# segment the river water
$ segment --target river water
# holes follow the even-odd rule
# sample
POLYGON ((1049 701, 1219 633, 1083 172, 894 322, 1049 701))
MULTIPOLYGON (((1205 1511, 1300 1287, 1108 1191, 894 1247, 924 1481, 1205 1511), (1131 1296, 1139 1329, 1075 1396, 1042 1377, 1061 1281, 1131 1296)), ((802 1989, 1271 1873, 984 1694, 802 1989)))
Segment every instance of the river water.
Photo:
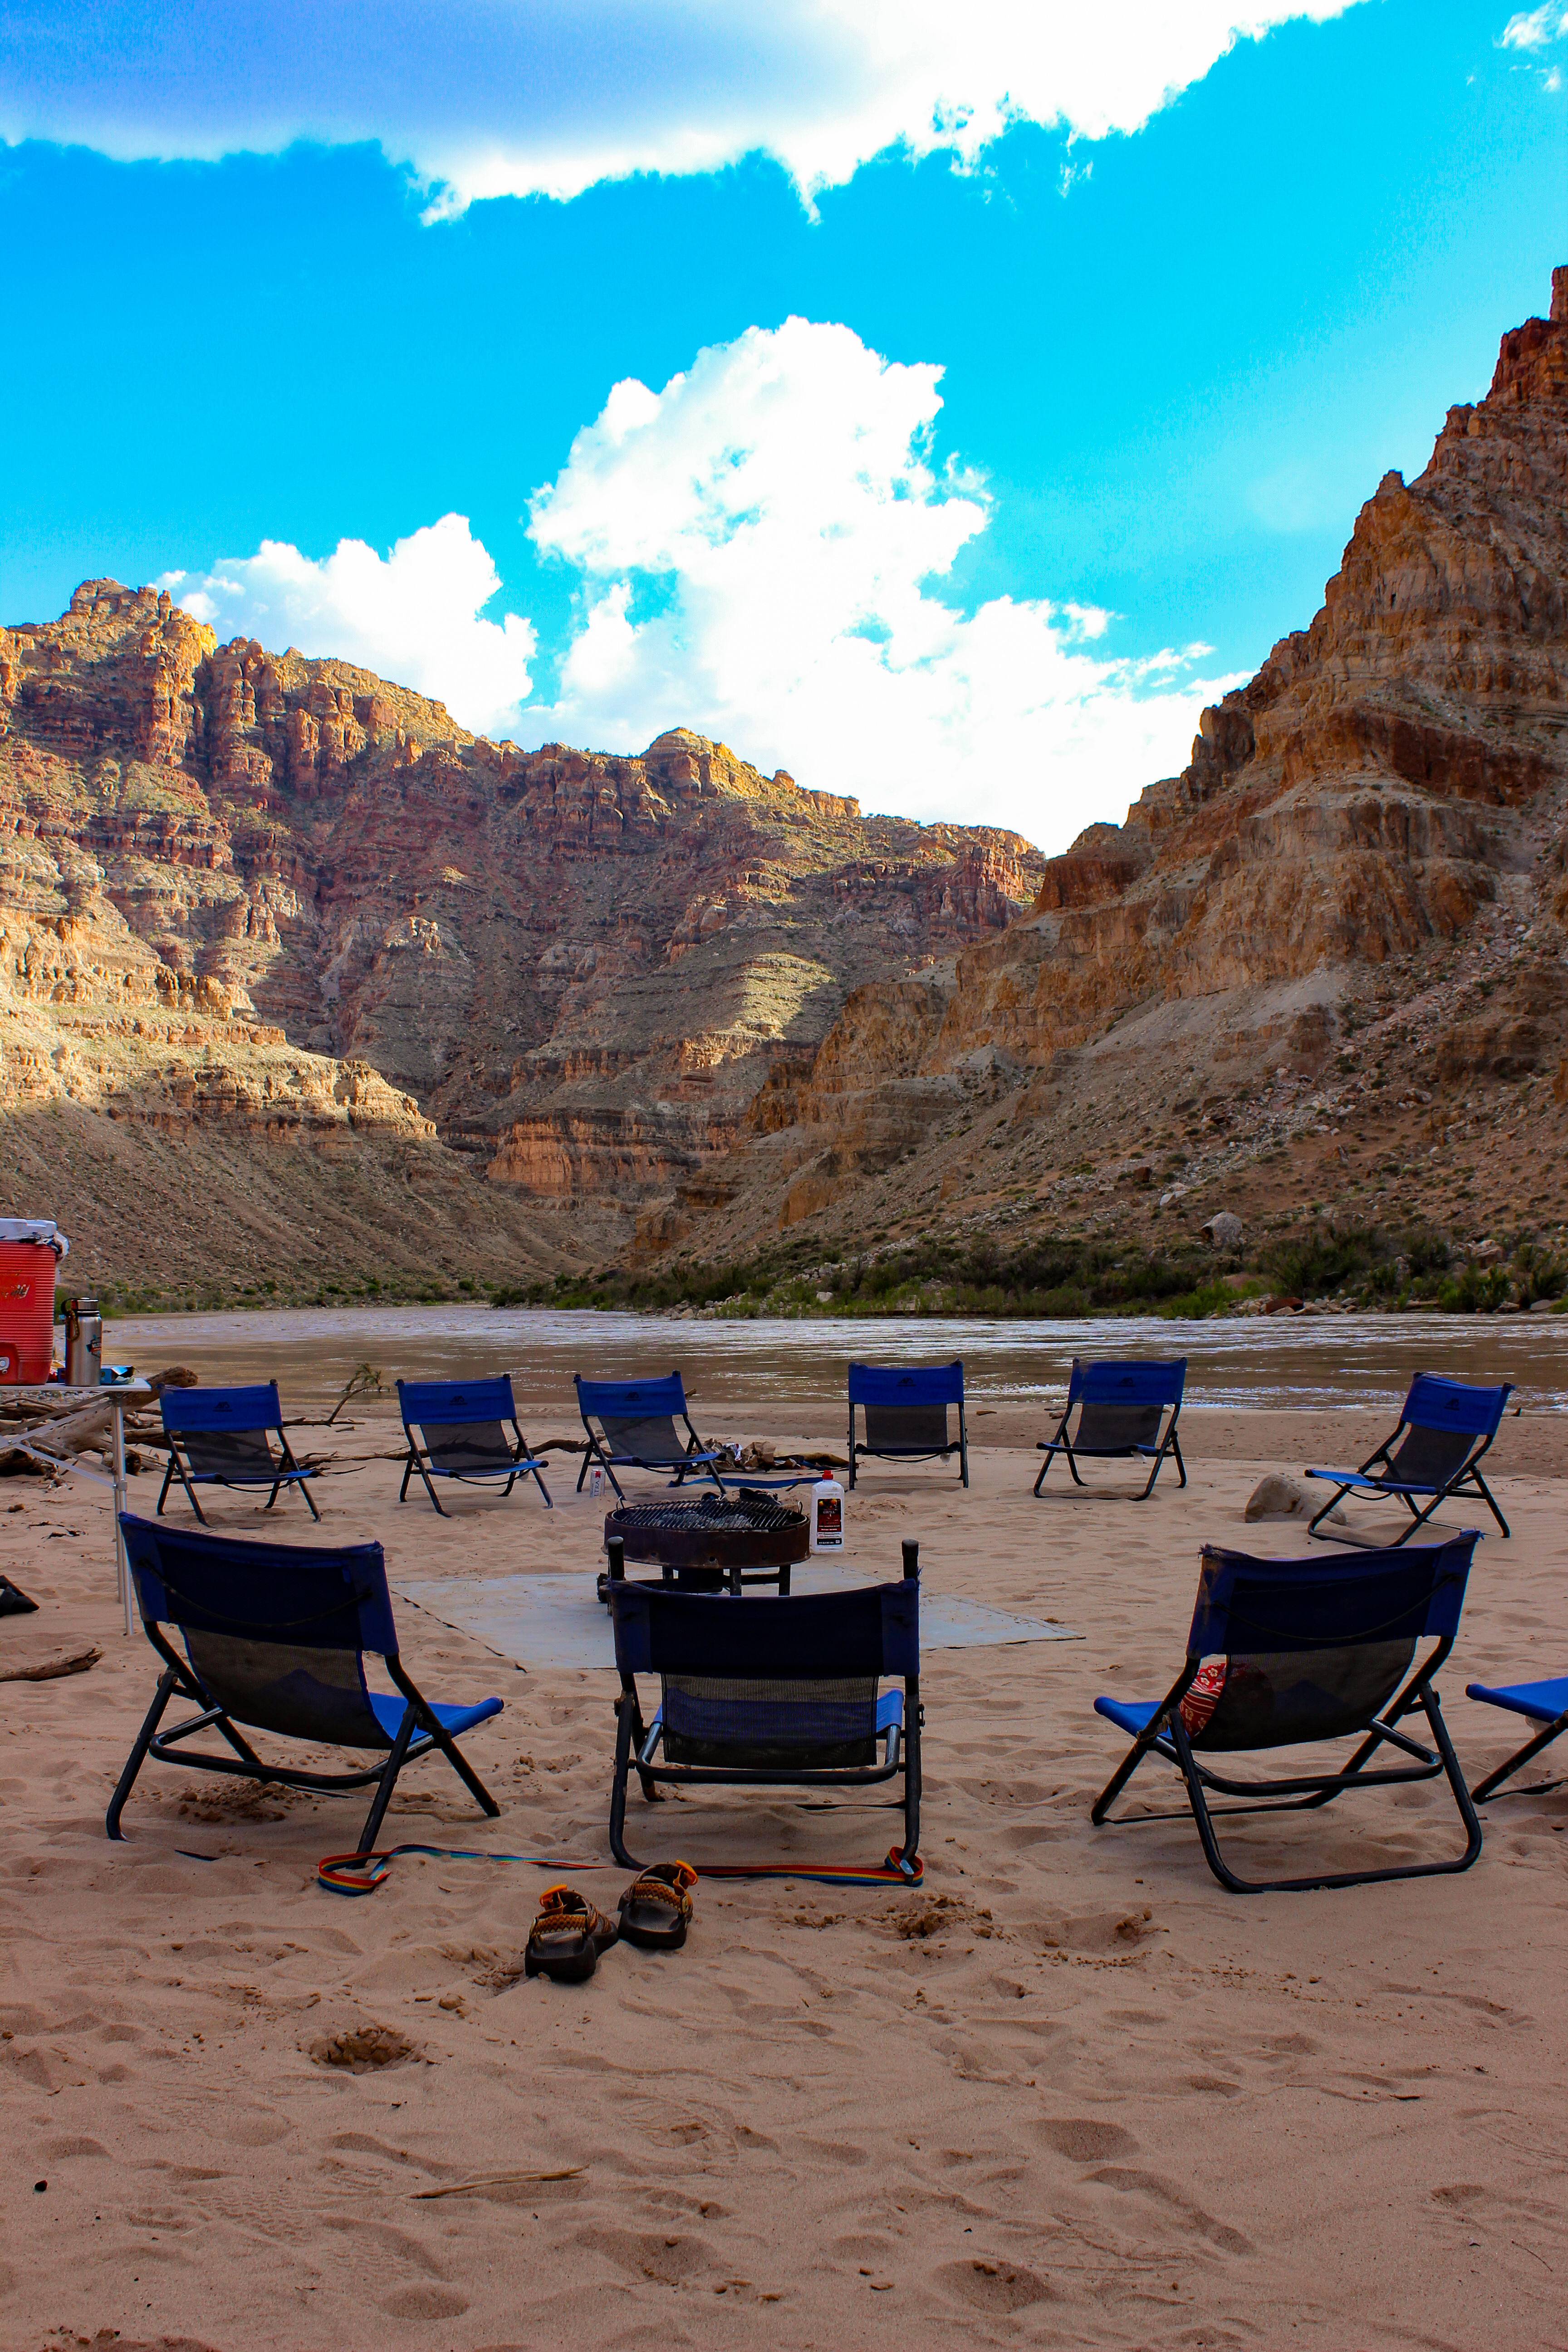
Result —
POLYGON ((104 1362, 131 1360, 144 1375, 178 1361, 209 1382, 277 1379, 292 1411, 336 1397, 362 1362, 378 1370, 387 1394, 395 1377, 452 1378, 510 1370, 520 1407, 573 1411, 572 1373, 616 1378, 681 1370, 689 1395, 718 1410, 841 1401, 847 1359, 896 1362, 964 1360, 966 1393, 973 1399, 1025 1403, 1064 1388, 1073 1354, 1187 1356, 1186 1411, 1224 1406, 1331 1408, 1355 1404, 1396 1408, 1416 1370, 1477 1381, 1511 1381, 1526 1407, 1568 1412, 1568 1315, 1283 1317, 1189 1321, 1131 1318, 1061 1321, 904 1318, 716 1320, 450 1305, 257 1311, 120 1318, 105 1328, 104 1362))

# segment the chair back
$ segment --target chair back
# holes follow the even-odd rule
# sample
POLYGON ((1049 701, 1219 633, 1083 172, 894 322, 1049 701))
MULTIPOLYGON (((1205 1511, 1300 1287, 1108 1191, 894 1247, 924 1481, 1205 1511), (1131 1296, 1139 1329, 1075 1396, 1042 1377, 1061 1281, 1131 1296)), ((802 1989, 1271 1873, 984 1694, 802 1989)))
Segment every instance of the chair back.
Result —
POLYGON ((1224 1655, 1229 1664, 1221 1695, 1193 1745, 1208 1748, 1261 1748, 1334 1738, 1361 1729, 1393 1696, 1410 1669, 1419 1640, 1451 1641, 1457 1633, 1477 1532, 1467 1531, 1444 1543, 1360 1551, 1352 1559, 1262 1559, 1205 1545, 1187 1651, 1189 1659, 1224 1655))
POLYGON ((370 1707, 362 1659, 366 1651, 395 1658, 398 1650, 380 1544, 317 1549, 242 1540, 126 1516, 120 1520, 143 1623, 177 1628, 198 1677, 235 1720, 291 1737, 353 1747, 386 1748, 387 1737, 370 1707))
POLYGON ((688 1452, 687 1441, 676 1429, 676 1416, 688 1417, 681 1375, 674 1370, 664 1378, 625 1381, 590 1381, 574 1374, 580 1412, 585 1424, 591 1415, 598 1421, 611 1455, 659 1464, 677 1461, 688 1452))
POLYGON ((402 1422, 411 1439, 415 1426, 423 1433, 425 1450, 433 1466, 450 1475, 472 1475, 513 1467, 516 1447, 502 1423, 517 1421, 510 1375, 501 1375, 466 1381, 396 1381, 402 1422))
POLYGON ((205 1477, 264 1480, 279 1465, 265 1433, 281 1428, 280 1404, 276 1382, 243 1387, 164 1390, 159 1397, 164 1432, 178 1435, 193 1473, 205 1477))
POLYGON ((858 1768, 873 1762, 878 1725, 878 1682, 884 1674, 907 1680, 919 1675, 919 1580, 909 1578, 897 1584, 767 1600, 695 1595, 618 1580, 608 1585, 617 1666, 624 1675, 659 1674, 665 1753, 670 1762, 747 1770, 858 1768))
POLYGON ((867 1449, 879 1454, 919 1454, 944 1450, 949 1444, 948 1405, 963 1402, 963 1370, 962 1359, 949 1363, 927 1366, 882 1367, 853 1362, 848 1365, 848 1400, 852 1413, 857 1403, 864 1410, 867 1449))
POLYGON ((1406 1434, 1390 1458, 1387 1476, 1395 1481, 1441 1487, 1458 1473, 1469 1456, 1496 1435, 1512 1384, 1486 1387, 1462 1383, 1433 1375, 1418 1374, 1414 1378, 1400 1417, 1406 1434))
POLYGON ((1165 1410, 1179 1409, 1184 1392, 1186 1360, 1085 1360, 1073 1358, 1067 1405, 1080 1407, 1074 1444, 1088 1450, 1114 1451, 1157 1444, 1165 1410))

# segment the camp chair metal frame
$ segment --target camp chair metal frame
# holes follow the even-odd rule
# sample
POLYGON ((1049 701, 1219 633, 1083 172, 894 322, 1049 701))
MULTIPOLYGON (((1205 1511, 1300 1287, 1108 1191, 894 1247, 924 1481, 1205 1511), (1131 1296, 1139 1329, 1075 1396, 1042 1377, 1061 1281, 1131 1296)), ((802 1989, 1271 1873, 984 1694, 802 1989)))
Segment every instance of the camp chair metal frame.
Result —
POLYGON ((446 1516, 432 1482, 432 1475, 478 1485, 489 1484, 504 1477, 503 1500, 509 1496, 518 1478, 531 1474, 548 1509, 553 1505, 542 1477, 543 1461, 531 1457, 520 1427, 509 1374, 465 1381, 396 1381, 400 1412, 409 1446, 398 1501, 405 1501, 411 1476, 417 1471, 437 1513, 446 1516), (494 1422, 498 1426, 510 1421, 517 1443, 510 1455, 491 1467, 452 1469, 434 1459, 426 1431, 447 1426, 471 1427, 494 1422))
POLYGON ((851 1361, 847 1368, 848 1392, 847 1488, 856 1487, 858 1458, 913 1462, 949 1458, 955 1451, 959 1454, 962 1484, 966 1489, 970 1483, 964 1405, 963 1360, 934 1365, 877 1366, 851 1361), (957 1404, 958 1438, 937 1445, 919 1442, 901 1446, 870 1443, 871 1413, 942 1408, 944 1438, 947 1427, 946 1407, 957 1404), (856 1441, 856 1411, 858 1404, 866 1415, 867 1439, 856 1441))
POLYGON ((1336 1490, 1310 1520, 1306 1532, 1315 1539, 1379 1549, 1373 1538, 1320 1526, 1346 1495, 1352 1493, 1394 1496, 1405 1502, 1412 1522, 1394 1540, 1395 1546, 1406 1543, 1445 1500, 1472 1495, 1484 1501, 1505 1538, 1511 1531, 1479 1466, 1496 1436, 1513 1384, 1482 1388, 1427 1374, 1415 1375, 1395 1430, 1354 1473, 1308 1468, 1307 1477, 1332 1482, 1336 1490), (1473 1444, 1453 1470, 1437 1479, 1400 1478, 1393 1449, 1404 1436, 1403 1454, 1420 1434, 1469 1436, 1473 1444), (1431 1497, 1425 1509, 1415 1507, 1418 1495, 1431 1497), (1385 1465, 1384 1475, 1369 1475, 1380 1461, 1385 1465))
MULTIPOLYGON (((1544 1727, 1472 1789, 1470 1793, 1475 1803, 1484 1802, 1507 1780, 1568 1729, 1568 1676, 1531 1684, 1496 1687, 1475 1684, 1467 1685, 1468 1697, 1510 1711, 1544 1727), (1555 1703, 1565 1701, 1560 1709, 1555 1703)), ((1540 1795, 1563 1786, 1562 1780, 1531 1785, 1530 1789, 1510 1793, 1540 1795)))
POLYGON ((1188 1483, 1177 1434, 1187 1360, 1084 1360, 1073 1357, 1067 1402, 1053 1437, 1037 1444, 1045 1456, 1032 1491, 1037 1497, 1058 1452, 1065 1455, 1074 1484, 1087 1486, 1078 1469, 1079 1459, 1146 1459, 1152 1462, 1146 1485, 1135 1500, 1148 1499, 1168 1453, 1173 1456, 1182 1488, 1188 1483), (1152 1444, 1118 1433, 1113 1417, 1120 1414, 1144 1423, 1152 1412, 1156 1440, 1152 1444), (1079 1436, 1069 1440, 1067 1426, 1075 1407, 1079 1409, 1079 1436), (1167 1406, 1171 1416, 1161 1432, 1161 1420, 1167 1406), (1096 1442, 1097 1425, 1106 1442, 1096 1442))
POLYGON ((198 1484, 217 1484, 241 1491, 271 1484, 266 1508, 271 1510, 283 1486, 297 1485, 315 1520, 321 1517, 307 1483, 316 1473, 297 1464, 283 1428, 278 1386, 274 1382, 240 1387, 163 1390, 159 1399, 163 1429, 170 1442, 169 1460, 155 1511, 161 1518, 173 1480, 178 1476, 200 1524, 207 1525, 195 1489, 198 1484), (187 1458, 181 1441, 187 1436, 261 1435, 264 1440, 275 1433, 278 1437, 283 1459, 267 1471, 203 1471, 187 1458))
MULTIPOLYGON (((1183 1819, 1179 1811, 1113 1815, 1110 1809, 1146 1757, 1156 1755, 1181 1771, 1206 1862, 1222 1885, 1236 1893, 1303 1891, 1457 1873, 1469 1868, 1481 1852, 1482 1832, 1444 1720, 1434 1679, 1453 1646, 1477 1532, 1467 1531, 1442 1544, 1381 1550, 1376 1562, 1331 1563, 1316 1559, 1261 1559, 1205 1545, 1186 1659, 1178 1678, 1133 1735, 1131 1749, 1096 1800, 1089 1817, 1096 1827, 1183 1819), (1213 1769, 1201 1760, 1205 1732, 1191 1737, 1179 1709, 1205 1657, 1322 1652, 1406 1637, 1436 1645, 1404 1675, 1398 1693, 1365 1723, 1359 1746, 1339 1771, 1244 1780, 1213 1769), (1242 1878, 1223 1858, 1213 1822, 1219 1818, 1321 1809, 1349 1790, 1409 1783, 1446 1777, 1467 1833, 1461 1855, 1435 1863, 1258 1881, 1242 1878), (1329 1613, 1361 1626, 1346 1639, 1310 1626, 1312 1603, 1326 1595, 1329 1613), (1433 1745, 1429 1748, 1397 1728, 1399 1719, 1419 1708, 1424 1712, 1433 1745), (1414 1759, 1410 1764, 1367 1770, 1367 1760, 1385 1744, 1414 1759), (1280 1619, 1266 1623, 1252 1614, 1261 1587, 1263 1606, 1287 1604, 1280 1619), (1208 1791, 1243 1801, 1210 1808, 1208 1791), (1233 1648, 1232 1633, 1247 1638, 1247 1653, 1233 1648), (1399 1570, 1416 1571, 1400 1591, 1399 1570), (1293 1632, 1289 1603, 1300 1604, 1293 1632)), ((1094 1707, 1125 1731, 1142 1708, 1100 1698, 1094 1707)), ((1256 1753, 1268 1746, 1313 1744, 1315 1735, 1304 1730, 1252 1748, 1214 1749, 1210 1753, 1256 1753)))
MULTIPOLYGON (((355 1852, 370 1852, 404 1767, 439 1749, 489 1817, 501 1810, 455 1743, 468 1730, 502 1710, 500 1698, 457 1709, 426 1701, 401 1665, 379 1543, 318 1550, 170 1529, 123 1513, 120 1521, 147 1640, 164 1664, 152 1703, 117 1783, 106 1816, 106 1834, 120 1841, 121 1813, 145 1759, 331 1795, 374 1786, 376 1791, 355 1852), (364 1652, 380 1655, 406 1707, 395 1734, 379 1726, 388 1744, 384 1762, 346 1773, 268 1764, 243 1736, 236 1717, 165 1635, 164 1625, 246 1636, 268 1643, 279 1632, 309 1632, 313 1647, 329 1638, 334 1620, 341 1635, 352 1628, 355 1639, 330 1642, 332 1648, 356 1651, 368 1713, 374 1702, 363 1681, 364 1652), (180 1593, 170 1578, 182 1570, 181 1554, 198 1550, 230 1574, 315 1576, 328 1604, 290 1626, 262 1619, 251 1628, 180 1593), (235 1752, 220 1757, 182 1744, 206 1729, 215 1729, 235 1752), (192 1700, 199 1712, 164 1730, 159 1727, 172 1699, 192 1700)), ((321 1745, 344 1745, 336 1730, 322 1734, 321 1745)))
POLYGON ((684 1593, 616 1576, 613 1559, 608 1591, 621 1691, 615 1703, 617 1728, 609 1826, 611 1851, 623 1867, 640 1867, 625 1844, 625 1821, 628 1780, 635 1769, 646 1800, 657 1801, 660 1785, 865 1790, 902 1777, 904 1836, 900 1853, 912 1862, 919 1851, 923 1712, 920 1696, 917 1542, 904 1541, 902 1581, 841 1591, 766 1599, 684 1593), (820 1681, 827 1671, 833 1677, 900 1680, 903 1693, 889 1692, 877 1704, 874 1739, 882 1745, 882 1761, 868 1765, 810 1766, 702 1765, 659 1761, 665 1728, 662 1705, 650 1724, 642 1715, 637 1675, 672 1674, 780 1684, 820 1681))
POLYGON ((574 1374, 580 1413, 588 1441, 575 1491, 581 1492, 593 1465, 603 1466, 618 1498, 625 1501, 625 1493, 615 1475, 615 1465, 634 1467, 652 1472, 676 1471, 669 1484, 680 1487, 689 1474, 701 1470, 721 1495, 727 1490, 716 1467, 721 1450, 704 1446, 690 1420, 679 1370, 659 1378, 627 1381, 598 1381, 574 1374), (672 1426, 677 1418, 683 1422, 689 1437, 685 1452, 637 1454, 616 1452, 604 1416, 607 1406, 611 1422, 668 1416, 672 1426), (590 1415, 600 1419, 600 1431, 595 1432, 590 1415))

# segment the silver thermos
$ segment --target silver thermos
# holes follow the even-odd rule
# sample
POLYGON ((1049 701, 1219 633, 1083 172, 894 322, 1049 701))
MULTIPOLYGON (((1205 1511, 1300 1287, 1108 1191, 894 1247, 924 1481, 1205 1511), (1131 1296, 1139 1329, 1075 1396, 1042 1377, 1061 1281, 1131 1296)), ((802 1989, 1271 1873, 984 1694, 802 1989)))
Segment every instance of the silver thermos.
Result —
POLYGON ((102 1323, 96 1297, 76 1297, 64 1300, 66 1339, 65 1383, 70 1387, 97 1388, 101 1382, 102 1323))

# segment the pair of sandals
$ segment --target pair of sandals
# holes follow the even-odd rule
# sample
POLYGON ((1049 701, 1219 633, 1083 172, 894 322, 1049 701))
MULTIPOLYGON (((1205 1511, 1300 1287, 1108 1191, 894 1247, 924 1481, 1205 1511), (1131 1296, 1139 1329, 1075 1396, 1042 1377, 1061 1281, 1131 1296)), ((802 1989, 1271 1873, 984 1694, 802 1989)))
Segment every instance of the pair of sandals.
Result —
POLYGON ((557 1982, 580 1983, 593 1975, 600 1954, 619 1939, 648 1950, 674 1950, 684 1945, 693 1906, 689 1890, 698 1883, 698 1873, 690 1864, 679 1860, 649 1866, 621 1894, 615 1919, 594 1907, 575 1887, 563 1884, 545 1889, 525 1948, 524 1968, 527 1978, 543 1975, 557 1982))

